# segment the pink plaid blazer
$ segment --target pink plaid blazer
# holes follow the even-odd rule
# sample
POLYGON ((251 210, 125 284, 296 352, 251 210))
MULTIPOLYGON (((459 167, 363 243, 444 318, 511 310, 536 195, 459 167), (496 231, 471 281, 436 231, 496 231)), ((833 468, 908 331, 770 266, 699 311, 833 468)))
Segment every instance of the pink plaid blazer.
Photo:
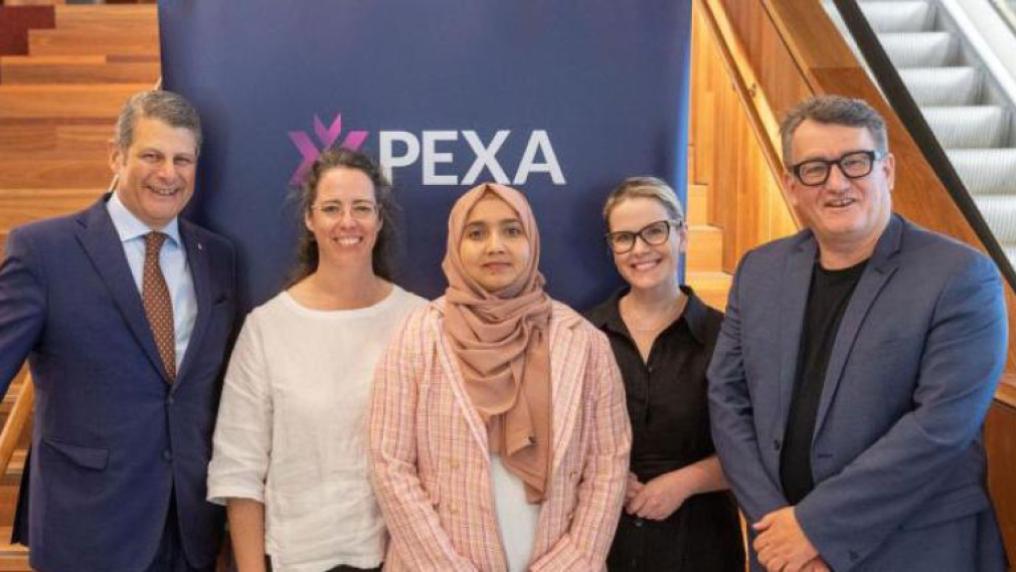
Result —
MULTIPOLYGON (((442 331, 443 297, 412 314, 396 334, 377 369, 370 415, 370 451, 375 490, 391 536, 384 569, 394 571, 503 571, 508 569, 494 510, 486 429, 466 394, 456 360, 442 331)), ((568 307, 555 301, 549 331, 552 390, 552 460, 546 497, 541 509, 529 570, 536 571, 601 571, 620 515, 626 481, 631 437, 620 374, 605 336, 568 307)))

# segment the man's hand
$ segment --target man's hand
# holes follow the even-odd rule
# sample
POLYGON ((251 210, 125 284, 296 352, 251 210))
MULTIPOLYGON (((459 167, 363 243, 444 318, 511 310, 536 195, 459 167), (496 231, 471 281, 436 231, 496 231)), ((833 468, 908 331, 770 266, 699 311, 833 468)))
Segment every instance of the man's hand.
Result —
POLYGON ((638 487, 634 495, 630 494, 634 487, 629 483, 628 492, 627 512, 645 519, 656 520, 662 520, 667 518, 679 508, 691 494, 691 490, 679 469, 659 476, 644 484, 638 483, 638 487))
POLYGON ((829 567, 821 557, 817 557, 807 563, 806 563, 802 569, 803 572, 831 572, 831 569, 829 567))
POLYGON ((770 572, 795 572, 803 570, 819 570, 828 569, 821 560, 817 551, 802 530, 796 518, 793 506, 778 509, 766 515, 758 522, 753 525, 753 529, 759 533, 753 544, 758 556, 759 562, 770 572), (819 561, 820 567, 816 568, 815 560, 819 561))

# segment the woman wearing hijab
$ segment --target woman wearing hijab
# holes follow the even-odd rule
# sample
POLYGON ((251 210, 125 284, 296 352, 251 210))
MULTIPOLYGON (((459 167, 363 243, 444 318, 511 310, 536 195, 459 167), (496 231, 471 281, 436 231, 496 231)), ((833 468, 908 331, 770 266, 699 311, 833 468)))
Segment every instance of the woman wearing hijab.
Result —
POLYGON ((230 360, 214 437, 214 451, 208 474, 208 500, 226 505, 235 555, 240 572, 265 571, 269 554, 273 571, 304 572, 378 570, 384 555, 386 532, 369 482, 366 458, 366 419, 374 368, 394 329, 412 311, 426 302, 392 283, 388 246, 395 240, 391 190, 377 166, 364 154, 344 149, 325 150, 313 165, 302 190, 303 235, 299 253, 300 264, 293 284, 248 315, 230 360))
POLYGON ((716 455, 710 433, 706 371, 720 328, 723 314, 703 303, 690 287, 679 285, 677 263, 688 242, 682 209, 673 190, 661 179, 636 176, 625 181, 608 196, 603 212, 608 231, 607 242, 620 275, 629 284, 589 313, 589 320, 607 334, 623 376, 634 437, 625 507, 608 559, 610 571, 691 571, 744 572, 744 551, 736 505, 716 455))
POLYGON ((399 330, 378 366, 370 415, 370 451, 375 488, 391 537, 386 559, 386 570, 493 571, 602 570, 625 491, 630 434, 620 377, 605 336, 569 308, 547 297, 539 265, 540 240, 533 213, 521 192, 488 183, 470 190, 457 201, 450 214, 447 251, 442 267, 449 283, 445 295, 412 314, 399 330))

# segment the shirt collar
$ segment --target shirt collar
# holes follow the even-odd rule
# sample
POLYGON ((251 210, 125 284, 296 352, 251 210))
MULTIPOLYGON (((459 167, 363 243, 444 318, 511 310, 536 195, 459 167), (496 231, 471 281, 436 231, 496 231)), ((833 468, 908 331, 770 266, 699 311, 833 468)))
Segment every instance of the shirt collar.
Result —
MULTIPOLYGON (((113 191, 106 205, 110 216, 121 241, 124 242, 144 236, 153 230, 146 224, 129 211, 120 199, 117 192, 113 191)), ((179 233, 178 217, 174 217, 160 232, 164 232, 177 247, 181 244, 179 233)))
MULTIPOLYGON (((683 320, 687 323, 688 329, 698 342, 705 345, 708 310, 706 306, 696 294, 690 286, 683 285, 679 287, 687 297, 687 302, 684 310, 680 317, 665 328, 663 332, 668 331, 683 320)), ((603 303, 589 312, 588 318, 596 327, 627 336, 629 332, 620 315, 619 308, 619 301, 630 289, 626 287, 617 291, 603 303)))

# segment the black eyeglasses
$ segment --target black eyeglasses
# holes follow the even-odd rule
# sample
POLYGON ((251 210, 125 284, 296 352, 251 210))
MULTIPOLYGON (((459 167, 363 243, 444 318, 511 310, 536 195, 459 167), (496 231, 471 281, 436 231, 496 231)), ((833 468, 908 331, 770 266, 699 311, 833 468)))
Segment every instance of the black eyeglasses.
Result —
POLYGON ((636 232, 624 231, 608 232, 605 236, 608 245, 615 254, 624 254, 633 249, 637 238, 641 238, 646 244, 653 246, 662 244, 668 240, 671 227, 676 230, 682 227, 684 221, 660 220, 647 225, 636 232))
POLYGON ((833 165, 838 166, 842 174, 849 179, 859 179, 871 174, 875 161, 883 159, 886 153, 878 151, 865 150, 849 152, 834 160, 814 159, 801 162, 791 167, 791 171, 800 182, 807 186, 817 186, 825 184, 828 179, 833 165))

